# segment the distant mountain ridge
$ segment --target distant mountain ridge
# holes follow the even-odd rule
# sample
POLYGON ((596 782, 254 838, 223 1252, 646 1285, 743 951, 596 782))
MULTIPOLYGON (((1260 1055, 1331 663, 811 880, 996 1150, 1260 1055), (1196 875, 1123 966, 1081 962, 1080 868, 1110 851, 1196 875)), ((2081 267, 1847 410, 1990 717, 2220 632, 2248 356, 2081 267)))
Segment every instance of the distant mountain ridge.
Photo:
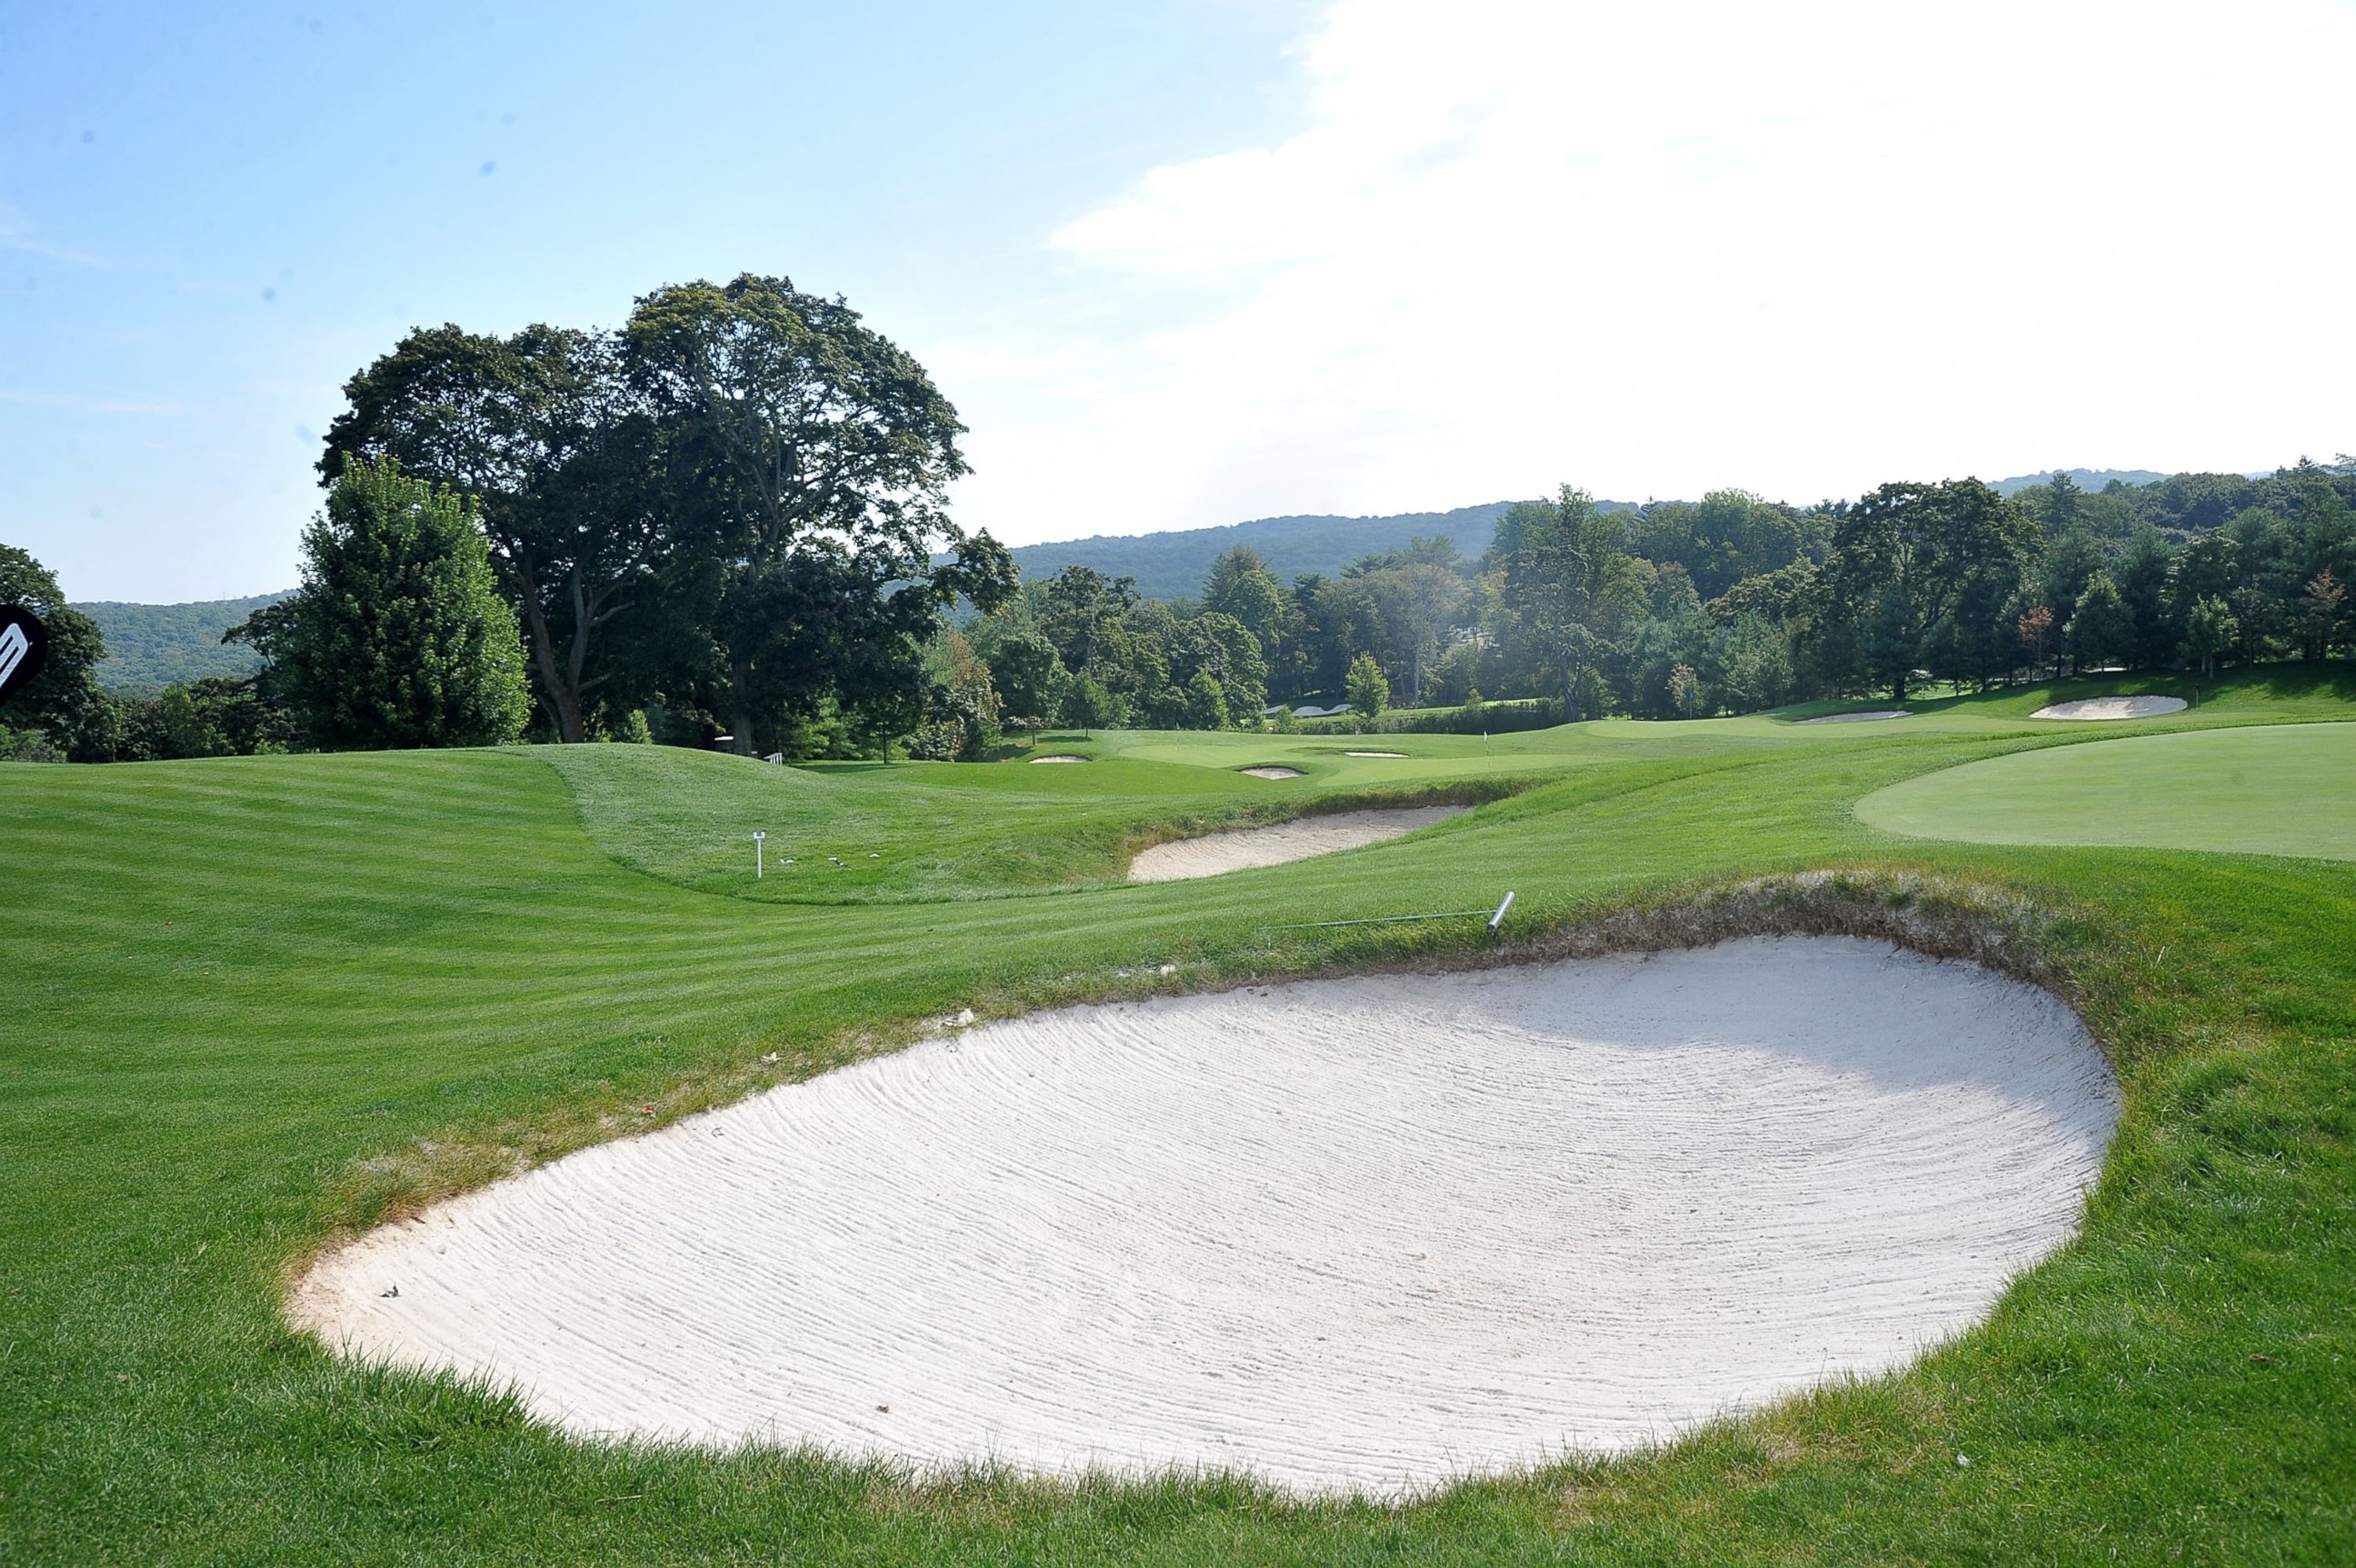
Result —
POLYGON ((2057 472, 2065 472, 2079 489, 2089 491, 2099 491, 2114 481, 2131 486, 2142 486, 2159 482, 2170 476, 2155 471, 2072 468, 2064 470, 2052 470, 1992 481, 1992 487, 2000 496, 2012 497, 2027 489, 2049 485, 2057 472))
POLYGON ((70 607, 91 617, 101 628, 107 654, 95 670, 100 682, 109 690, 130 694, 151 694, 167 685, 216 677, 238 678, 252 673, 260 662, 250 648, 222 645, 221 635, 246 619, 257 609, 286 597, 293 590, 234 599, 157 605, 107 601, 77 603, 70 607))
MULTIPOLYGON (((1364 517, 1316 514, 1277 516, 1222 526, 1135 535, 1106 535, 1022 546, 1010 550, 1026 580, 1050 576, 1068 564, 1086 565, 1108 577, 1130 576, 1145 597, 1169 599, 1199 596, 1212 562, 1237 543, 1250 546, 1285 581, 1312 571, 1331 577, 1356 560, 1401 549, 1416 537, 1441 535, 1451 539, 1464 557, 1476 558, 1488 549, 1498 520, 1514 502, 1498 501, 1442 511, 1364 517)), ((2153 485, 2169 477, 2155 470, 2063 469, 2082 489, 2097 493, 2114 481, 2131 486, 2153 485)), ((2051 483, 2054 469, 1993 481, 1993 488, 2008 498, 2051 483)), ((1636 510, 1636 503, 1605 500, 1597 504, 1604 511, 1636 510)))
MULTIPOLYGON (((1051 576, 1066 565, 1085 565, 1108 577, 1131 576, 1142 596, 1162 600, 1199 596, 1215 559, 1239 543, 1254 549, 1279 577, 1288 581, 1307 572, 1334 576, 1355 560, 1401 550, 1417 537, 1445 536, 1467 557, 1476 557, 1488 548, 1499 519, 1515 502, 1498 501, 1442 511, 1363 517, 1316 514, 1271 517, 1228 525, 1128 536, 1100 536, 1014 547, 1011 552, 1026 580, 1051 576)), ((1632 510, 1629 502, 1599 502, 1605 510, 1632 510)))

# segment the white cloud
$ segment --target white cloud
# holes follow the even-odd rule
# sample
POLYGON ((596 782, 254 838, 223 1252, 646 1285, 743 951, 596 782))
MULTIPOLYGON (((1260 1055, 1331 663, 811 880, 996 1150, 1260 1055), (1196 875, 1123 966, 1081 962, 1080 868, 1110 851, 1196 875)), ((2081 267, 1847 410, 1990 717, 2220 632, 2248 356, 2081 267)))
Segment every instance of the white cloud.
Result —
POLYGON ((1537 492, 1564 478, 1617 497, 1691 493, 1730 483, 1807 500, 1895 478, 2021 472, 2051 465, 2245 467, 2356 446, 2355 321, 2343 287, 2356 240, 2344 83, 2356 61, 2356 11, 2322 0, 2199 4, 1451 5, 1342 0, 1300 47, 1307 120, 1290 140, 1159 168, 1052 236, 1064 270, 1057 306, 1023 328, 953 343, 937 361, 977 432, 960 515, 1018 540, 1199 525, 1290 510, 1396 511, 1537 492))

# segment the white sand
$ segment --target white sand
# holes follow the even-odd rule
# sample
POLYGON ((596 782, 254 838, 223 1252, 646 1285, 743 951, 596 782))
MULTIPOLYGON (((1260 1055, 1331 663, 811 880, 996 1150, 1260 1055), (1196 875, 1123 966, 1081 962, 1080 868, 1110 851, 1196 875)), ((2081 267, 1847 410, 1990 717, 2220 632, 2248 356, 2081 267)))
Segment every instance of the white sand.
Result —
POLYGON ((1895 709, 1891 710, 1860 711, 1823 715, 1799 721, 1802 725, 1818 725, 1880 721, 1910 716, 1910 710, 1895 709))
POLYGON ((1302 770, 1280 766, 1249 767, 1239 769, 1244 775, 1269 779, 1282 779, 1304 777, 1302 770))
POLYGON ((1847 939, 1748 940, 1705 950, 1448 975, 1364 977, 1045 1013, 865 1062, 642 1136, 593 1148, 382 1230, 322 1261, 293 1303, 298 1320, 358 1354, 514 1381, 532 1411, 574 1432, 732 1444, 747 1437, 948 1466, 990 1458, 1047 1473, 1229 1466, 1298 1489, 1397 1492, 1580 1450, 1622 1450, 1826 1380, 1891 1369, 1983 1316, 2010 1277, 2071 1236, 2116 1117, 2111 1076, 2075 1017, 2049 995, 1981 972, 1847 939))
POLYGON ((1082 756, 1065 754, 1057 754, 1033 757, 1027 760, 1032 764, 1074 764, 1089 762, 1090 758, 1082 756))
POLYGON ((2181 711, 2189 705, 2183 699, 2159 694, 2083 699, 2042 707, 2029 715, 2032 719, 2079 721, 2121 720, 2147 717, 2181 711))
POLYGON ((1371 810, 1312 816, 1261 828, 1220 832, 1154 845, 1141 852, 1132 861, 1128 878, 1138 883, 1189 879, 1281 864, 1383 842, 1460 814, 1470 809, 1460 805, 1417 808, 1371 810))
POLYGON ((1351 750, 1344 753, 1347 757, 1368 758, 1404 758, 1408 754, 1395 751, 1351 750))

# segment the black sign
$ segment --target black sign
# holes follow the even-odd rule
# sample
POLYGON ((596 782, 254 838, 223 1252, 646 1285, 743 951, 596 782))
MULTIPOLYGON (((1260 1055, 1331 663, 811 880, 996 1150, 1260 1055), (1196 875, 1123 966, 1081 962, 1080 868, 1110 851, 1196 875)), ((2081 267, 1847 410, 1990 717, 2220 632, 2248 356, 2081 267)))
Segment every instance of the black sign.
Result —
POLYGON ((29 612, 16 606, 0 607, 0 704, 37 676, 44 663, 47 648, 47 633, 42 622, 29 612))

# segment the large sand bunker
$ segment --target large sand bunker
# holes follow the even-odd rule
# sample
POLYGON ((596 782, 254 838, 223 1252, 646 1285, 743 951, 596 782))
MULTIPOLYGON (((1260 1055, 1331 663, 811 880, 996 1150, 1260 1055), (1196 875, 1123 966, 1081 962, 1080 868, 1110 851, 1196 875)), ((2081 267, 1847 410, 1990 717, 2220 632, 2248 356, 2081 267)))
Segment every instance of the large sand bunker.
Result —
POLYGON ((1220 832, 1150 846, 1134 857, 1128 875, 1130 881, 1155 882, 1197 878, 1248 868, 1271 865, 1384 842, 1469 811, 1461 805, 1416 808, 1369 810, 1307 817, 1267 827, 1220 832))
POLYGON ((2048 705, 2030 714, 2033 720, 2094 721, 2136 719, 2179 712, 2189 706, 2185 699, 2161 695, 2137 695, 2090 698, 2048 705))
POLYGON ((2071 1235, 2116 1116, 2112 1079, 2078 1020, 2052 997, 1982 972, 1848 939, 1804 939, 1466 973, 1324 981, 1043 1014, 873 1059, 647 1135, 590 1149, 378 1231, 322 1261, 296 1294, 297 1319, 358 1354, 514 1382, 531 1410, 577 1434, 812 1444, 941 1469, 991 1460, 1047 1473, 1240 1467, 1296 1489, 1398 1492, 1580 1451, 1621 1450, 1833 1377, 1889 1369, 1984 1315, 2009 1278, 2071 1235))

